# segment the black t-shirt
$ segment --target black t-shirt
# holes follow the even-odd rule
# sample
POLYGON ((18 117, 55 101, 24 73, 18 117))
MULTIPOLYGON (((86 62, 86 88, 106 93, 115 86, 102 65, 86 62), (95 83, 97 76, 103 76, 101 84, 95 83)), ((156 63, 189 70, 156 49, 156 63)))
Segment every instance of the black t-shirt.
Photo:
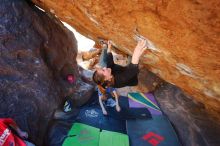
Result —
POLYGON ((134 86, 138 84, 138 75, 139 71, 138 64, 133 64, 131 63, 127 66, 121 66, 114 63, 112 53, 107 53, 107 68, 111 68, 112 69, 112 73, 114 77, 114 85, 112 85, 112 87, 119 88, 127 86, 134 86))

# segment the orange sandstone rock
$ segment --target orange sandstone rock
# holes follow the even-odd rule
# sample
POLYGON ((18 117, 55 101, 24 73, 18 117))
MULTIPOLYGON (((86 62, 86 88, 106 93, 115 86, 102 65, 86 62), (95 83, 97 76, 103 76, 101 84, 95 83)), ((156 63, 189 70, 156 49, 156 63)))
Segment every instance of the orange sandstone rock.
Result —
POLYGON ((137 36, 142 37, 148 40, 148 44, 149 50, 146 51, 141 60, 146 66, 150 70, 165 80, 179 87, 199 101, 205 104, 208 109, 220 113, 220 57, 218 56, 220 52, 220 0, 198 1, 200 0, 192 1, 185 0, 177 1, 158 0, 156 1, 134 0, 119 1, 113 0, 78 0, 74 1, 66 0, 32 0, 39 6, 47 11, 52 13, 57 16, 60 20, 67 22, 84 35, 92 39, 97 41, 98 37, 108 38, 122 51, 131 55, 136 42, 137 36))

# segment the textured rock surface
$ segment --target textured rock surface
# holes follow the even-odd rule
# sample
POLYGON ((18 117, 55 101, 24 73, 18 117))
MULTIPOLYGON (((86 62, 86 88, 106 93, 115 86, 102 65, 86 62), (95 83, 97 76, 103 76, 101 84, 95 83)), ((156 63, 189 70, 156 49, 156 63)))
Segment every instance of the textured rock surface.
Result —
MULTIPOLYGON (((184 0, 180 1, 139 1, 135 0, 125 1, 99 0, 88 1, 82 0, 74 1, 34 0, 39 5, 54 14, 59 18, 69 23, 82 33, 95 40, 99 37, 110 38, 116 46, 130 55, 135 44, 134 36, 140 36, 145 37, 154 44, 149 44, 151 50, 146 51, 143 56, 142 61, 148 69, 159 75, 162 78, 179 86, 212 111, 220 112, 219 100, 220 62, 218 55, 220 39, 219 34, 219 1, 213 0, 205 2, 184 0)), ((63 122, 64 128, 59 129, 59 122, 54 121, 52 116, 54 111, 63 104, 66 96, 73 99, 75 105, 78 106, 86 102, 92 90, 91 86, 81 81, 75 59, 76 55, 76 41, 72 33, 66 30, 57 18, 52 15, 46 14, 30 4, 28 4, 24 1, 10 0, 2 0, 0 7, 0 67, 0 117, 10 117, 14 118, 20 127, 28 132, 30 136, 30 140, 39 145, 44 145, 43 141, 47 132, 48 122, 51 121, 50 133, 53 139, 58 130, 63 135, 66 135, 69 125, 63 122), (69 84, 64 79, 69 72, 75 75, 75 84, 69 84)), ((179 90, 170 85, 158 89, 155 94, 159 100, 162 108, 169 117, 175 126, 184 145, 219 145, 218 137, 219 135, 219 125, 205 109, 203 105, 198 103, 182 94, 179 90)), ((140 80, 142 85, 147 86, 145 82, 154 82, 154 78, 152 81, 148 80, 140 80)), ((141 79, 149 72, 143 70, 141 79)), ((63 137, 58 140, 55 136, 55 140, 61 141, 63 137)), ((53 145, 53 140, 48 144, 53 145)), ((218 114, 214 115, 219 118, 218 114)))
POLYGON ((181 141, 184 146, 218 146, 220 145, 220 141, 219 137, 220 133, 220 125, 218 121, 212 117, 210 115, 205 109, 203 104, 197 102, 193 99, 185 94, 179 89, 171 84, 165 83, 157 89, 154 93, 155 97, 156 97, 160 104, 160 106, 163 111, 168 117, 174 126, 181 141))
POLYGON ((63 104, 65 99, 65 95, 68 95, 76 101, 77 105, 83 104, 89 97, 92 90, 91 86, 81 81, 79 76, 78 69, 75 58, 77 53, 77 43, 73 34, 66 29, 60 21, 57 21, 55 17, 46 14, 38 9, 34 5, 29 4, 25 1, 9 0, 1 1, 0 10, 0 75, 0 118, 5 117, 10 117, 14 119, 22 129, 28 131, 30 140, 38 146, 44 145, 43 141, 47 132, 48 123, 53 120, 53 112, 63 104), (76 79, 74 84, 67 83, 63 78, 67 73, 73 73, 76 79))
POLYGON ((119 1, 113 0, 79 0, 75 1, 63 0, 32 0, 38 5, 48 11, 55 14, 58 18, 70 24, 80 32, 86 36, 95 40, 99 37, 107 38, 111 39, 116 46, 126 53, 131 54, 136 43, 134 38, 138 35, 149 40, 149 46, 150 50, 146 51, 142 58, 142 62, 146 64, 147 68, 158 75, 165 80, 178 86, 195 98, 196 100, 205 104, 206 108, 213 112, 215 117, 219 118, 220 108, 220 57, 218 57, 220 45, 220 0, 201 1, 197 0, 191 1, 186 0, 176 1, 158 0, 154 1, 134 0, 119 1))

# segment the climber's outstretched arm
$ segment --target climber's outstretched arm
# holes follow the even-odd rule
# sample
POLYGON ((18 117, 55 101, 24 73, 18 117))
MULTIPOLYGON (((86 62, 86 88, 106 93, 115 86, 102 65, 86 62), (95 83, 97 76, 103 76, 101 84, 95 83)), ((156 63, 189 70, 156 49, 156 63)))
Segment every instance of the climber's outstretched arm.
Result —
POLYGON ((138 41, 138 43, 134 50, 132 57, 131 63, 134 64, 138 64, 139 62, 140 57, 142 54, 147 48, 146 44, 147 44, 146 40, 142 39, 143 40, 138 41))

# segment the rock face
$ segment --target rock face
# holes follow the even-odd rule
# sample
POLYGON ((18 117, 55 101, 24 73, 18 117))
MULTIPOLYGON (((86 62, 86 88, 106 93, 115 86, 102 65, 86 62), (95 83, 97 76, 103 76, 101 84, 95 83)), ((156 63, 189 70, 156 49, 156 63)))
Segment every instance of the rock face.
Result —
POLYGON ((62 107, 67 95, 78 105, 83 104, 89 97, 92 90, 92 86, 82 82, 78 72, 78 67, 75 59, 77 52, 77 43, 74 35, 65 28, 62 23, 53 16, 45 13, 37 8, 31 3, 25 1, 9 0, 2 0, 0 7, 0 60, 0 118, 9 117, 13 118, 21 128, 29 133, 29 140, 39 146, 44 145, 43 141, 47 131, 48 123, 53 121, 53 114, 56 109, 62 107), (70 73, 74 75, 75 81, 72 85, 65 80, 65 75, 70 73))
POLYGON ((204 105, 195 101, 195 100, 185 94, 178 88, 170 84, 166 83, 165 83, 157 89, 154 93, 155 97, 156 97, 160 104, 160 106, 163 111, 168 117, 171 122, 174 126, 180 139, 180 140, 184 146, 219 146, 220 142, 219 136, 220 134, 220 125, 218 121, 211 116, 210 115, 205 109, 204 105))
POLYGON ((149 48, 142 57, 142 61, 150 71, 158 75, 165 80, 181 88, 192 96, 197 100, 205 104, 206 108, 210 110, 215 117, 219 118, 220 108, 220 57, 218 56, 220 47, 220 0, 202 1, 190 1, 186 0, 176 1, 159 0, 155 1, 133 0, 120 1, 112 0, 79 0, 75 1, 63 0, 32 0, 39 6, 47 11, 55 14, 60 19, 75 27, 78 31, 86 36, 95 40, 99 37, 107 38, 112 40, 114 44, 124 52, 131 54, 136 43, 135 38, 140 37, 147 39, 149 48))

